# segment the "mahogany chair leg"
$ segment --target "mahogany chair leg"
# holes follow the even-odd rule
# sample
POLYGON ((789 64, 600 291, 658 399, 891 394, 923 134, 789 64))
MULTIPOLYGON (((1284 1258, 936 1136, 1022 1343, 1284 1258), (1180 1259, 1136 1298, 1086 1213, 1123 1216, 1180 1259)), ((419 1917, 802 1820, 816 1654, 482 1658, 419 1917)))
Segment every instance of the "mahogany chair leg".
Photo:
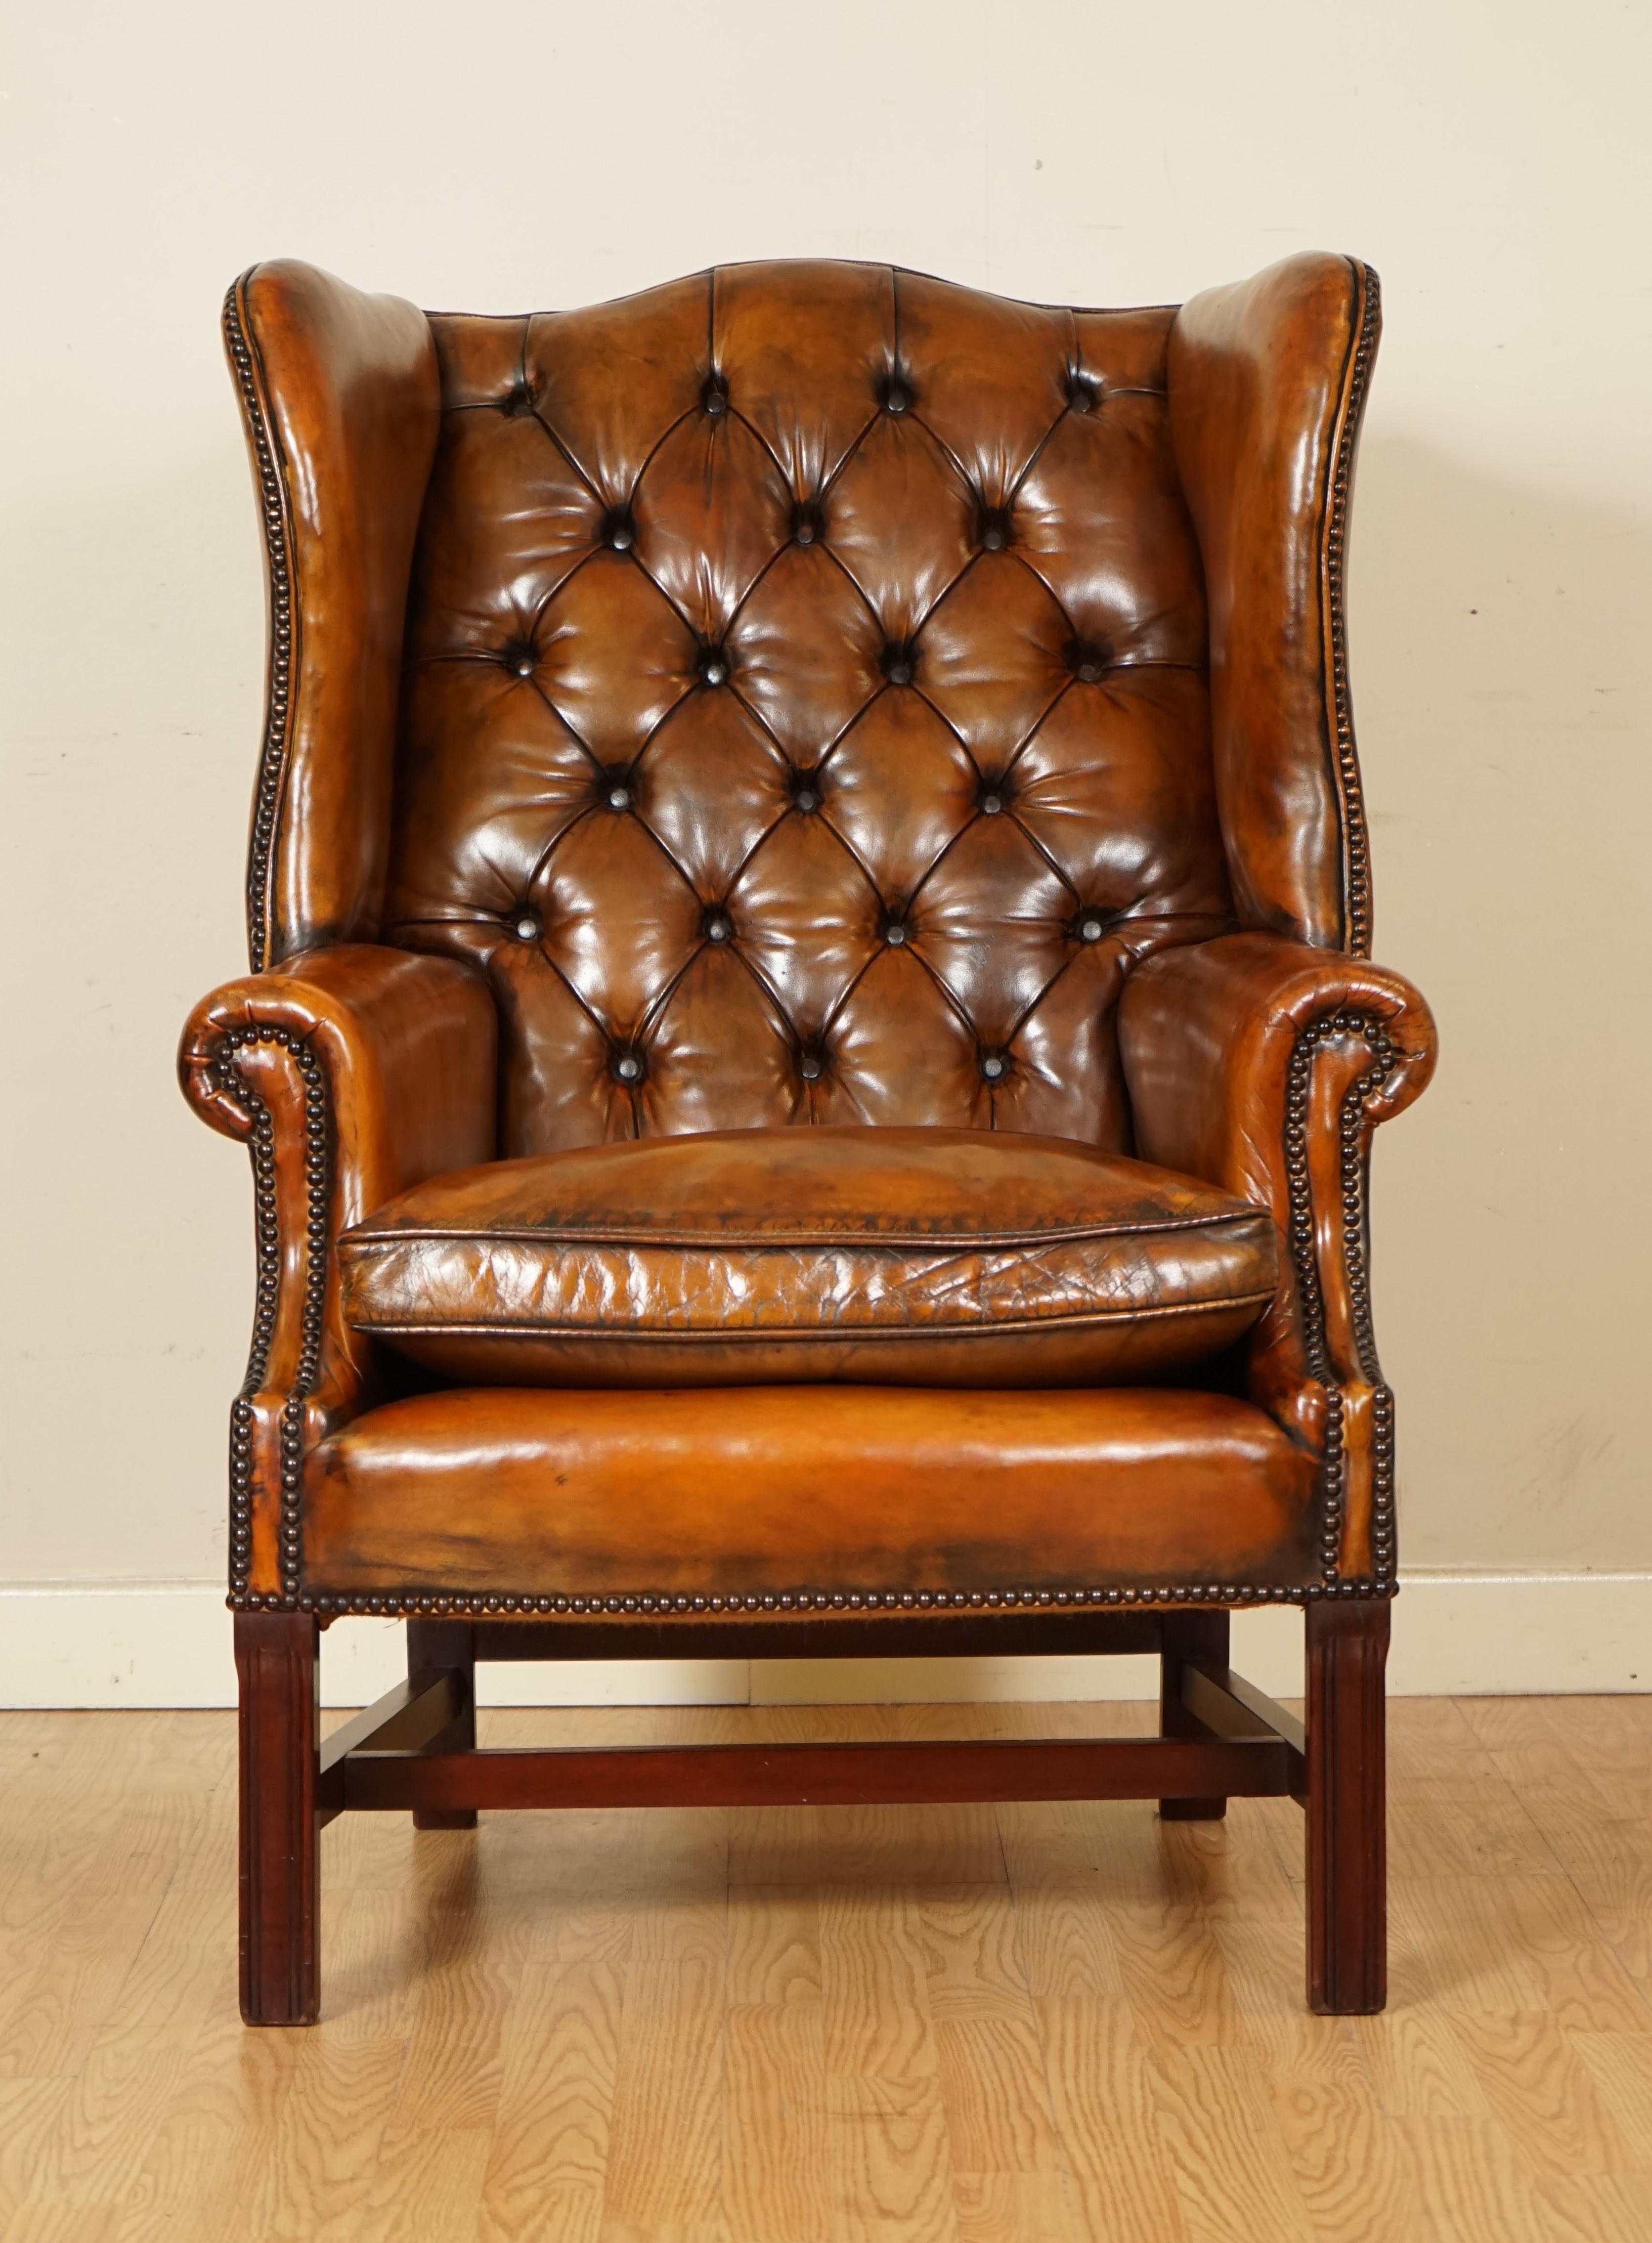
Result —
POLYGON ((318 1913, 319 1827, 316 1818, 318 1627, 312 1613, 269 1611, 236 1613, 233 1629, 239 1691, 239 1948, 241 2011, 249 2025, 307 2024, 316 2021, 319 2003, 318 1913))
MULTIPOLYGON (((407 1625, 408 1675, 425 1668, 452 1669, 462 1677, 462 1708, 457 1719, 431 1745, 444 1751, 475 1750, 476 1741, 475 1695, 475 1643, 473 1625, 462 1621, 412 1620, 407 1625)), ((459 1829, 476 1828, 478 1817, 475 1809, 446 1809, 418 1807, 412 1815, 415 1829, 459 1829)))
MULTIPOLYGON (((1182 1701, 1182 1668, 1189 1661, 1225 1671, 1229 1664, 1230 1615, 1224 1611, 1189 1611, 1167 1613, 1162 1622, 1160 1734, 1164 1737, 1198 1737, 1207 1734, 1188 1712, 1182 1701)), ((1159 1815, 1165 1821, 1216 1820, 1225 1816, 1228 1803, 1224 1798, 1184 1798, 1159 1801, 1159 1815)))
POLYGON ((1386 1739, 1385 1669, 1390 1634, 1390 1607, 1387 1599, 1323 1600, 1306 1607, 1308 2000, 1313 2012, 1329 2015, 1367 2015, 1383 2010, 1386 1997, 1386 1739))

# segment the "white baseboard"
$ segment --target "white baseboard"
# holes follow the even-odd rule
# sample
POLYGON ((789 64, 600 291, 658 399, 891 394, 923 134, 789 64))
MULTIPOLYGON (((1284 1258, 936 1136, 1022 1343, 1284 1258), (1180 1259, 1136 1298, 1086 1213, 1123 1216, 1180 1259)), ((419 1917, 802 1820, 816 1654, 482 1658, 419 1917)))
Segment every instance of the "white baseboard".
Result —
MULTIPOLYGON (((1406 1575, 1396 1609, 1389 1686, 1398 1694, 1505 1694, 1652 1690, 1652 1573, 1475 1573, 1442 1571, 1406 1575)), ((0 1706, 10 1708, 219 1708, 235 1701, 230 1627, 220 1589, 207 1584, 40 1584, 0 1588, 0 1706)), ((1141 1698, 1156 1694, 1156 1667, 1150 1659, 1048 1658, 749 1661, 622 1661, 488 1666, 480 1679, 482 1702, 499 1705, 983 1701, 1141 1698)), ((396 1622, 354 1620, 334 1624, 324 1640, 321 1683, 327 1705, 360 1706, 389 1687, 402 1670, 402 1632, 396 1622)), ((1301 1620, 1294 1611, 1264 1611, 1235 1616, 1233 1663, 1272 1695, 1300 1694, 1301 1620)))

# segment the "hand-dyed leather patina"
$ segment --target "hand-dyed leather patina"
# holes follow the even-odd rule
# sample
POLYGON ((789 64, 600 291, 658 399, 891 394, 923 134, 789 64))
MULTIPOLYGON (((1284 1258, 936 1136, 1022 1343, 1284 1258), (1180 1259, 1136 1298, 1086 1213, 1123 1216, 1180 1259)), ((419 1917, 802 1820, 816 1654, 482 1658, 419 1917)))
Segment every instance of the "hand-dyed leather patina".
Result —
POLYGON ((826 1128, 664 1138, 489 1165, 415 1187, 341 1240, 347 1319, 453 1381, 527 1385, 741 1384, 821 1377, 940 1385, 1118 1384, 1201 1364, 1246 1331, 1274 1296, 1277 1228, 1266 1209, 1140 1162, 1062 1141, 977 1130, 826 1128))
POLYGON ((1309 1582, 1314 1571, 1313 1460, 1264 1412, 1225 1395, 1107 1391, 935 1392, 833 1386, 626 1394, 460 1391, 400 1402, 369 1413, 318 1446, 307 1463, 307 1559, 314 1575, 347 1593, 381 1586, 387 1551, 398 1546, 402 1592, 495 1589, 501 1545, 513 1551, 518 1594, 630 1600, 629 1608, 706 1610, 755 1596, 772 1613, 808 1597, 1025 1601, 1141 1582, 1309 1582))
MULTIPOLYGON (((589 1425, 590 1488, 627 1486, 651 1435, 704 1440, 706 1467, 684 1480, 705 1551, 729 1553, 717 1488, 777 1538, 817 1424, 844 1566, 859 1580, 900 1526, 890 1428, 919 1426, 898 1580, 917 1579, 988 1425, 1007 1463, 992 1505, 1046 1547, 1048 1577, 1123 1581, 1135 1596, 1392 1582, 1392 1402, 1376 1367, 1363 1256, 1368 1134, 1426 1079, 1433 1025, 1409 987, 1367 965, 1371 886, 1342 639, 1342 572, 1354 447, 1378 324, 1374 276, 1350 259, 1308 254, 1177 309, 1071 310, 1013 303, 888 267, 801 263, 725 267, 592 310, 499 318, 424 313, 289 263, 257 267, 232 290, 226 331, 251 440, 271 569, 270 695, 248 875, 255 972, 199 1007, 185 1039, 185 1083, 210 1121, 251 1141, 259 1189, 260 1326, 232 1439, 233 1593, 283 1606, 453 1590, 666 1577, 655 1537, 693 1540, 684 1516, 592 1493, 562 1542, 544 1540, 575 1428, 589 1425), (1042 1450, 1033 1411, 1095 1499, 1010 1500, 1042 1450), (505 1381, 640 1391, 524 1396, 505 1381)), ((954 1586, 1005 1560, 976 1510, 947 1528, 954 1586)), ((776 1542, 752 1578, 832 1572, 776 1542)))

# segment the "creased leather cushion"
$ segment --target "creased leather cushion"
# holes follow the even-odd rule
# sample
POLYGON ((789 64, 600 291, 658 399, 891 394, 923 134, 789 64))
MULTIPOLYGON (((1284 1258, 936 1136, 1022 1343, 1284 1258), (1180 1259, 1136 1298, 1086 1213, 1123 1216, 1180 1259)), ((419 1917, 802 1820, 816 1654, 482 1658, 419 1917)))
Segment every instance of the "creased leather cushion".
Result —
POLYGON ((972 1130, 846 1127, 667 1137, 492 1164, 429 1181, 392 1202, 341 1240, 347 1317, 443 1375, 471 1384, 649 1386, 831 1379, 965 1386, 1134 1382, 1186 1365, 1224 1348, 1256 1321, 1276 1287, 1276 1233, 1271 1216, 1205 1184, 1069 1141, 972 1130))
POLYGON ((1138 1585, 1227 1585, 1228 1595, 1314 1579, 1315 1458, 1258 1409, 1228 1395, 1156 1391, 959 1392, 776 1387, 756 1392, 557 1393, 452 1391, 399 1402, 367 1414, 320 1445, 306 1462, 305 1578, 320 1593, 426 1590, 608 1600, 640 1611, 666 1600, 750 1600, 789 1609, 799 1593, 847 1599, 1027 1596, 1138 1585))

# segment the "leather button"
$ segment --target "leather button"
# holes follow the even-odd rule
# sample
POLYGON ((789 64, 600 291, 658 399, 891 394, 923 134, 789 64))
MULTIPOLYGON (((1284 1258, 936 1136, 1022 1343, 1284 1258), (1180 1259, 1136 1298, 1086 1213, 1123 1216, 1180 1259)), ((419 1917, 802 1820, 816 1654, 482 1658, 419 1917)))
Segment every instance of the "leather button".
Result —
POLYGON ((513 417, 529 409, 533 401, 533 392, 525 382, 518 381, 499 399, 500 411, 508 417, 513 417))
POLYGON ((727 944, 732 938, 733 929, 732 922, 726 915, 720 912, 713 912, 707 915, 705 925, 705 938, 710 943, 719 946, 727 944))
POLYGON ((914 391, 900 375, 890 374, 882 384, 881 401, 886 410, 893 415, 900 415, 910 410, 915 401, 914 391))
POLYGON ((708 381, 703 394, 704 408, 708 414, 720 416, 728 411, 728 401, 725 387, 720 377, 713 376, 708 381))
POLYGON ((915 674, 916 660, 914 650, 905 643, 891 643, 885 648, 880 657, 880 667, 890 684, 897 685, 906 685, 911 684, 915 674))
POLYGON ((792 798, 794 805, 800 812, 812 813, 819 807, 821 799, 820 785, 818 776, 813 771, 797 773, 792 798))
POLYGON ((1087 414, 1095 410, 1100 401, 1099 385, 1094 377, 1075 370, 1069 375, 1065 387, 1066 400, 1070 409, 1079 414, 1087 414))
POLYGON ((890 922, 886 927, 884 936, 887 945, 898 947, 904 946, 908 939, 908 933, 905 925, 898 920, 890 922))
POLYGON ((1077 931, 1080 940, 1088 944, 1099 940, 1105 931, 1104 921, 1095 914, 1085 914, 1078 923, 1077 931))
POLYGON ((799 1059, 799 1074, 805 1081, 813 1082, 819 1078, 823 1072, 823 1059, 818 1052, 812 1050, 805 1050, 799 1059))
POLYGON ((726 683, 730 674, 728 662, 721 650, 713 648, 705 650, 699 662, 699 673, 704 683, 709 687, 718 687, 726 683))
POLYGON ((1001 1053, 989 1051, 982 1054, 980 1062, 981 1073, 988 1082, 995 1082, 1001 1079, 1008 1070, 1008 1061, 1001 1053))
POLYGON ((631 1050, 622 1050, 616 1054, 613 1061, 613 1072, 618 1080, 629 1085, 635 1085, 642 1080, 644 1073, 643 1062, 639 1054, 631 1050))
POLYGON ((601 532, 602 541, 614 550, 623 552, 630 550, 635 542, 635 526, 628 509, 612 510, 604 519, 601 532))
POLYGON ((630 806, 632 798, 630 787, 622 781, 617 781, 606 786, 605 799, 609 807, 617 812, 623 812, 630 806))
POLYGON ((993 509, 983 515, 980 531, 980 542, 983 550, 1000 551, 1005 549, 1011 542, 1011 525, 1008 512, 1002 509, 993 509))
POLYGON ((517 677, 525 678, 532 675, 536 665, 536 650, 530 642, 516 642, 500 650, 499 658, 505 668, 517 677))
POLYGON ((1096 683, 1101 680, 1109 663, 1109 651, 1103 647, 1086 642, 1075 642, 1068 650, 1068 665, 1074 677, 1082 683, 1096 683))
POLYGON ((795 508, 792 519, 792 535, 799 545, 812 545, 824 535, 823 516, 818 504, 813 502, 803 502, 795 508))
POLYGON ((537 919, 529 913, 524 913, 516 919, 514 931, 522 940, 529 941, 536 940, 541 931, 537 919))
POLYGON ((982 793, 980 798, 979 807, 985 815, 993 816, 999 814, 1004 809, 1004 797, 999 790, 990 790, 982 793))

